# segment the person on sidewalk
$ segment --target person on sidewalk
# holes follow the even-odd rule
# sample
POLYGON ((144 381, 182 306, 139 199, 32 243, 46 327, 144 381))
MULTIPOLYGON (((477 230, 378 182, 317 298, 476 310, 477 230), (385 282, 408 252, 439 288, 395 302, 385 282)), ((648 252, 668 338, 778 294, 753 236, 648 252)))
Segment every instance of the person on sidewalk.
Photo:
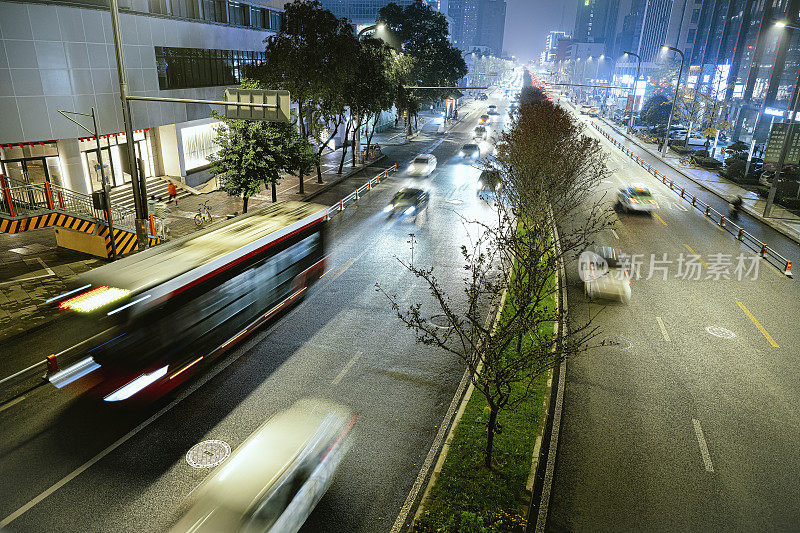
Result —
POLYGON ((175 204, 176 208, 177 206, 177 190, 175 185, 171 182, 169 182, 167 189, 170 201, 174 200, 175 204))
POLYGON ((453 119, 456 120, 458 119, 458 112, 456 108, 453 112, 453 119))

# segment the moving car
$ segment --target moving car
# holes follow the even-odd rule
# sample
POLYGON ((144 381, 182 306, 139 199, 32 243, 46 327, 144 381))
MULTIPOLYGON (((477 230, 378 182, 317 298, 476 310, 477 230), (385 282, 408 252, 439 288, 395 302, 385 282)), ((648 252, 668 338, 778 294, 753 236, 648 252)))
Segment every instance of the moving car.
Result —
POLYGON ((488 98, 487 94, 485 93, 481 93, 478 98, 480 100, 487 100, 488 98))
POLYGON ((488 108, 487 114, 489 115, 493 115, 497 114, 497 106, 493 104, 491 105, 489 105, 488 108))
POLYGON ((623 255, 618 248, 607 246, 596 246, 585 251, 580 255, 578 263, 580 277, 584 282, 585 294, 590 298, 615 299, 626 303, 630 301, 631 294, 629 274, 623 260, 623 255))
POLYGON ((482 171, 478 181, 478 185, 477 196, 483 198, 489 197, 495 194, 501 187, 501 178, 499 170, 486 169, 482 171))
POLYGON ((460 158, 461 157, 467 159, 476 159, 480 158, 481 154, 480 148, 477 144, 471 143, 463 145, 461 149, 458 154, 460 158))
POLYGON ((490 119, 489 115, 485 114, 479 118, 479 124, 486 124, 488 123, 490 119))
POLYGON ((480 139, 484 139, 484 141, 487 137, 487 129, 483 126, 477 126, 474 131, 474 137, 480 139))
POLYGON ((174 532, 297 532, 330 485, 334 474, 352 443, 351 430, 357 417, 349 408, 326 400, 303 399, 271 418, 254 432, 195 490, 188 510, 170 531, 174 532))
POLYGON ((427 206, 429 199, 429 192, 416 188, 406 187, 401 189, 395 194, 390 203, 383 209, 389 219, 396 216, 400 217, 411 216, 417 217, 427 206))
POLYGON ((408 173, 411 175, 428 176, 436 169, 437 163, 436 157, 431 154, 422 154, 415 157, 408 168, 408 173))
POLYGON ((621 188, 617 195, 617 202, 620 207, 626 211, 646 212, 651 213, 659 206, 648 189, 636 186, 621 188))

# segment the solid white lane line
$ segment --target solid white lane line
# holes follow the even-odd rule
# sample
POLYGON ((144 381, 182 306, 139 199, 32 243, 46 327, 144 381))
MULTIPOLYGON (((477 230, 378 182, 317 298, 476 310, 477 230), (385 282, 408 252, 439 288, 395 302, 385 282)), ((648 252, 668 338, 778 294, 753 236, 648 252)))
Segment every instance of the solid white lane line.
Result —
POLYGON ((657 316, 655 317, 659 325, 662 334, 665 341, 669 342, 670 340, 669 336, 666 329, 661 317, 657 316))
POLYGON ((24 400, 27 396, 22 396, 10 401, 4 405, 0 406, 0 412, 1 412, 24 400))
POLYGON ((616 231, 612 228, 610 228, 610 230, 614 237, 618 240, 620 239, 616 231))
POLYGON ((359 359, 363 352, 358 351, 350 360, 345 366, 342 370, 331 383, 332 387, 337 385, 343 378, 347 373, 354 363, 359 359))
POLYGON ((695 432, 699 445, 705 468, 707 472, 714 472, 713 466, 701 426, 700 421, 696 419, 692 419, 695 432))

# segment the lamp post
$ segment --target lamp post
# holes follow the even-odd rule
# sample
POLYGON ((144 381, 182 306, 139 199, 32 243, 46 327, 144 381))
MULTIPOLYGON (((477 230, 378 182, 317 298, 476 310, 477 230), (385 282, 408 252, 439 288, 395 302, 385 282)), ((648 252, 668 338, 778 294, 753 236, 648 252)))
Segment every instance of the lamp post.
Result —
POLYGON ((357 39, 360 39, 363 34, 368 31, 375 30, 381 30, 384 28, 384 24, 382 22, 378 22, 378 23, 371 25, 365 27, 360 30, 357 35, 357 39))
POLYGON ((684 55, 682 51, 677 48, 665 45, 662 45, 662 50, 666 51, 671 50, 678 53, 681 58, 681 62, 677 79, 675 93, 668 118, 662 150, 662 158, 666 156, 668 148, 669 131, 671 124, 671 122, 678 96, 678 92, 682 75, 682 70, 684 63, 684 55))
POLYGON ((635 101, 637 87, 640 71, 641 62, 641 58, 638 54, 631 52, 626 52, 623 53, 627 56, 633 56, 637 58, 637 66, 635 78, 633 84, 633 95, 631 105, 631 113, 629 123, 629 133, 633 131, 634 123, 634 115, 636 100, 635 101))
MULTIPOLYGON (((791 111, 788 115, 788 123, 785 136, 783 139, 776 171, 772 180, 763 213, 763 217, 769 217, 776 193, 778 181, 782 172, 790 143, 794 132, 794 125, 800 99, 796 93, 800 84, 800 70, 798 70, 798 74, 795 81, 793 90, 787 105, 787 112, 791 107, 791 111)), ((789 24, 784 21, 778 21, 774 24, 779 28, 783 29, 787 28, 800 31, 800 27, 789 24)))

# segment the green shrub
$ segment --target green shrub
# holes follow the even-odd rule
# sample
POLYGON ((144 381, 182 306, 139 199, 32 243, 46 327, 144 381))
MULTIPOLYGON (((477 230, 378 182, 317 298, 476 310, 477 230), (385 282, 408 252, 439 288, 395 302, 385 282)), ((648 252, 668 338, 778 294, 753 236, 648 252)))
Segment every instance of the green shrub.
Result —
POLYGON ((684 146, 676 144, 670 144, 670 148, 676 153, 680 155, 684 155, 693 153, 694 151, 692 149, 686 148, 684 146))
POLYGON ((784 197, 777 199, 777 203, 782 206, 788 209, 800 209, 800 198, 794 197, 784 197))
POLYGON ((722 163, 718 160, 714 158, 700 156, 695 156, 694 160, 696 164, 704 168, 713 170, 721 168, 722 163))
POLYGON ((739 181, 744 179, 745 167, 746 163, 737 157, 728 157, 725 161, 725 168, 724 173, 725 177, 734 181, 739 181))

